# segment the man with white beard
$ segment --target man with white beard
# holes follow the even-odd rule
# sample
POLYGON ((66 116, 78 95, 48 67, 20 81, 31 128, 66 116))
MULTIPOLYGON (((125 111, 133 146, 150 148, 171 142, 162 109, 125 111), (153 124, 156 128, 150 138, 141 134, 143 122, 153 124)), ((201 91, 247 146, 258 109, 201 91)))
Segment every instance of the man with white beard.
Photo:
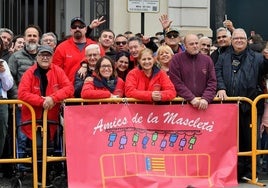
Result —
MULTIPOLYGON (((11 55, 8 61, 8 64, 10 68, 11 73, 14 79, 14 84, 12 90, 12 94, 8 97, 10 98, 17 99, 18 95, 17 96, 18 86, 21 80, 21 78, 25 71, 33 65, 36 61, 37 51, 39 44, 41 33, 41 29, 36 25, 30 25, 25 29, 24 33, 24 37, 25 43, 24 48, 16 52, 11 55)), ((17 144, 19 154, 20 153, 25 153, 27 137, 24 133, 22 133, 20 125, 21 117, 21 106, 16 107, 16 123, 18 127, 18 137, 17 135, 18 146, 17 144)), ((22 171, 27 170, 25 166, 23 165, 19 165, 19 169, 22 171)), ((20 154, 19 157, 24 157, 23 154, 20 154)))

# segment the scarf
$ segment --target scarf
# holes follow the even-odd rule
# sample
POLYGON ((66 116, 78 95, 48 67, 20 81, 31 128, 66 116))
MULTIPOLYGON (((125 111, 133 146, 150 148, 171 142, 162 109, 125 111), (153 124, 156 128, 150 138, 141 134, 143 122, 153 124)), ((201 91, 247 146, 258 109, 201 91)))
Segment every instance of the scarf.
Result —
POLYGON ((42 69, 37 63, 37 70, 39 71, 40 77, 40 84, 41 94, 44 96, 46 96, 46 89, 48 84, 48 80, 46 75, 49 69, 42 69))
POLYGON ((107 80, 106 78, 102 78, 100 79, 96 77, 95 76, 93 80, 94 86, 95 86, 99 88, 106 88, 112 93, 113 93, 116 87, 117 83, 117 78, 113 76, 109 78, 111 79, 107 80))

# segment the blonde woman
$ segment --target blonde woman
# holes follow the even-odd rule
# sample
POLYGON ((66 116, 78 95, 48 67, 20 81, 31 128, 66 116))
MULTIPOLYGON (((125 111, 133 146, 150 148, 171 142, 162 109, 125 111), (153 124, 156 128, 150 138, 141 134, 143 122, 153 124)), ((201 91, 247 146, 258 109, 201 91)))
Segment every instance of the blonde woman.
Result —
POLYGON ((166 45, 165 45, 158 47, 156 59, 161 69, 167 73, 168 74, 169 69, 169 65, 174 54, 170 46, 166 45))

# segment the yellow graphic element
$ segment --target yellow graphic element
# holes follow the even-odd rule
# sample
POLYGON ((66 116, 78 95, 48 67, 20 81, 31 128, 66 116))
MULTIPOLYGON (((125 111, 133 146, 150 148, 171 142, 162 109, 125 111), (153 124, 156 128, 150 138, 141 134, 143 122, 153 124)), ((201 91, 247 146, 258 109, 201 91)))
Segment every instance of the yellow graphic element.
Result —
POLYGON ((213 185, 210 178, 211 174, 211 160, 210 155, 202 153, 196 154, 160 154, 138 153, 130 152, 132 153, 109 154, 105 154, 100 157, 100 163, 102 183, 103 188, 105 188, 108 180, 114 179, 118 179, 130 177, 141 176, 145 176, 169 178, 179 179, 190 178, 206 178, 208 181, 209 187, 212 187, 213 185), (194 173, 192 172, 194 167, 194 173))

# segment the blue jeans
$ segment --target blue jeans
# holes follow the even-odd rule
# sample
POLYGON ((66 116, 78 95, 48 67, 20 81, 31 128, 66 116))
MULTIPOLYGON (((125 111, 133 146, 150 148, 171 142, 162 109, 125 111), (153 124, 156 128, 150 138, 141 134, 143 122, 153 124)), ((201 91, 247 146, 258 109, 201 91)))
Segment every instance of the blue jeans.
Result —
POLYGON ((0 157, 2 156, 5 143, 7 133, 8 125, 8 104, 0 104, 0 157))
MULTIPOLYGON (((18 158, 21 158, 26 157, 26 152, 27 136, 22 132, 21 127, 21 108, 17 107, 16 108, 16 117, 17 133, 17 150, 18 158)), ((23 164, 19 164, 18 166, 20 171, 23 171, 29 169, 23 164)))

